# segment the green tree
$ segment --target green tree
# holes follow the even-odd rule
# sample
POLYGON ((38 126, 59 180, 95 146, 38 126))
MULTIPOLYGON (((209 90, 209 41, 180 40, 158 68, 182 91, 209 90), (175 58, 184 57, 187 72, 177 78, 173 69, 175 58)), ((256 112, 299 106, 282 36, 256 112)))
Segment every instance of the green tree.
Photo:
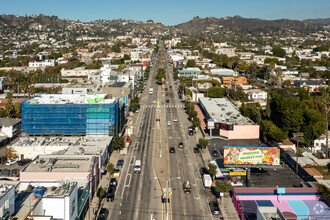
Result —
POLYGON ((211 164, 208 164, 208 168, 210 168, 208 170, 211 175, 215 176, 217 171, 217 166, 213 164, 209 163, 211 164))
POLYGON ((200 126, 200 121, 198 117, 194 117, 192 121, 192 123, 195 128, 200 126))
POLYGON ((109 174, 113 174, 115 170, 114 165, 112 163, 108 163, 106 167, 106 169, 109 174))
POLYGON ((119 45, 117 44, 113 46, 111 47, 113 48, 111 48, 113 52, 118 53, 122 52, 121 51, 121 49, 119 45))
POLYGON ((199 141, 199 143, 202 147, 204 150, 208 145, 208 140, 203 138, 199 138, 198 143, 199 141))
POLYGON ((221 98, 225 97, 226 93, 226 89, 225 88, 217 87, 212 87, 210 88, 209 88, 206 94, 208 97, 213 98, 221 98))
POLYGON ((323 200, 329 200, 330 198, 330 190, 326 186, 322 184, 319 184, 317 185, 318 189, 319 193, 320 193, 323 200))
POLYGON ((190 112, 188 113, 190 118, 198 117, 197 116, 197 112, 194 110, 190 110, 192 111, 188 111, 190 112))
POLYGON ((187 67, 195 67, 196 65, 196 64, 195 60, 188 60, 186 66, 187 67))
POLYGON ((119 150, 123 148, 124 142, 124 137, 115 136, 114 138, 113 136, 112 143, 111 145, 113 150, 119 150))
POLYGON ((288 138, 286 134, 271 121, 266 120, 262 120, 264 121, 261 121, 261 132, 263 136, 267 138, 268 141, 273 140, 278 142, 284 140, 288 138))
POLYGON ((104 198, 105 194, 105 189, 104 191, 103 187, 98 187, 96 193, 96 194, 100 201, 104 198))
POLYGON ((286 51, 283 49, 279 47, 274 47, 272 50, 274 56, 280 57, 284 57, 286 55, 286 51))
POLYGON ((215 187, 218 192, 224 192, 222 193, 230 192, 228 191, 232 188, 231 184, 226 181, 221 181, 217 180, 215 183, 215 187))
POLYGON ((166 71, 162 68, 159 68, 157 71, 157 75, 156 73, 155 79, 156 79, 158 83, 162 84, 163 83, 162 81, 163 79, 166 80, 166 74, 165 76, 166 71))

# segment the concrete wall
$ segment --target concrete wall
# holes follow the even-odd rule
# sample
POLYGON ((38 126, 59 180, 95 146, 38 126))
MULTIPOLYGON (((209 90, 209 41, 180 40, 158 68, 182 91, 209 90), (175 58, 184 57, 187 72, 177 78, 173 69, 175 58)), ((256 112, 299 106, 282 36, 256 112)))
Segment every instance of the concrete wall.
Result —
POLYGON ((220 129, 220 135, 229 139, 259 139, 259 125, 234 125, 234 129, 232 130, 226 130, 220 129))
POLYGON ((15 211, 15 193, 16 187, 14 186, 12 186, 2 197, 0 201, 0 217, 3 217, 5 215, 6 211, 9 211, 9 216, 11 216, 15 211))

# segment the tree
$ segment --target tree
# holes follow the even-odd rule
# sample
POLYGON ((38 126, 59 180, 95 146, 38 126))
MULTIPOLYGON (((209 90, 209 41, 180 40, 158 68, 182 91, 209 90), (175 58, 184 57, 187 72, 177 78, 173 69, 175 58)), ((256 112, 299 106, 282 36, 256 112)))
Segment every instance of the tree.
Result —
POLYGON ((201 145, 204 150, 206 148, 208 144, 208 140, 203 138, 199 138, 199 140, 198 140, 200 145, 201 145))
POLYGON ((113 174, 115 170, 114 167, 115 166, 111 163, 108 163, 106 167, 106 169, 109 174, 113 174))
POLYGON ((327 186, 326 188, 326 186, 322 184, 319 184, 317 185, 318 189, 319 193, 320 193, 323 200, 329 200, 330 198, 330 192, 328 188, 327 186))
POLYGON ((123 148, 124 142, 124 137, 115 136, 112 140, 112 145, 111 143, 113 150, 119 150, 123 148))
POLYGON ((120 53, 121 51, 121 49, 119 45, 115 45, 111 48, 112 50, 112 51, 116 53, 120 53))
POLYGON ((288 138, 286 134, 272 122, 267 120, 263 120, 262 122, 261 120, 261 132, 263 136, 267 138, 268 141, 273 140, 278 142, 284 140, 288 138))
POLYGON ((5 154, 5 155, 9 161, 11 158, 11 160, 18 159, 19 157, 15 150, 13 149, 15 148, 10 147, 6 147, 5 154))
POLYGON ((272 50, 274 56, 280 57, 284 57, 286 55, 286 51, 283 49, 279 47, 274 47, 272 50))
POLYGON ((20 102, 16 102, 14 103, 14 107, 15 117, 16 117, 20 118, 21 114, 21 103, 20 102))
POLYGON ((158 82, 158 83, 162 84, 162 80, 164 79, 165 81, 166 77, 166 76, 165 74, 166 72, 163 68, 159 68, 157 71, 157 73, 155 77, 155 78, 158 82))
POLYGON ((224 193, 229 192, 229 191, 231 188, 232 187, 230 183, 226 181, 221 181, 217 180, 215 183, 215 187, 218 192, 222 192, 224 193))
POLYGON ((102 200, 105 194, 105 189, 104 191, 103 187, 98 187, 96 193, 96 194, 100 201, 102 200))
POLYGON ((192 123, 195 128, 200 126, 200 121, 198 117, 194 117, 192 121, 192 123))
POLYGON ((197 116, 197 112, 194 110, 190 110, 192 111, 188 111, 190 112, 188 113, 190 118, 198 117, 197 116))
POLYGON ((187 63, 186 67, 195 67, 196 65, 196 64, 195 60, 188 60, 187 63))
POLYGON ((209 88, 207 92, 207 96, 211 98, 221 98, 225 97, 226 93, 226 89, 225 88, 217 87, 212 87, 210 88, 209 88))
POLYGON ((215 176, 217 171, 217 166, 214 164, 210 164, 212 163, 208 164, 209 172, 211 175, 215 176))

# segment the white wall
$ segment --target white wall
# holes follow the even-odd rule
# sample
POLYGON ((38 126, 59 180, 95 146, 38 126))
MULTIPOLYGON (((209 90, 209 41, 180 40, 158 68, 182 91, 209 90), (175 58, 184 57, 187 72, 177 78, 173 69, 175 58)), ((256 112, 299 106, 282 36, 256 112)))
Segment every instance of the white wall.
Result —
POLYGON ((7 209, 9 212, 9 216, 10 216, 14 213, 15 209, 15 193, 16 187, 14 186, 8 186, 12 188, 8 189, 7 193, 1 198, 0 203, 0 217, 3 217, 5 214, 7 209))

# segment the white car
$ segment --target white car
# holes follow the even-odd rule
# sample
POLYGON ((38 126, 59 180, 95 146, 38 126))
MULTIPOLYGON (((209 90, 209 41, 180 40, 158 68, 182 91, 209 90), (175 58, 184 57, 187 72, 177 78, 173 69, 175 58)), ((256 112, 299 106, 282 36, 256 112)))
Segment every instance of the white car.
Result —
POLYGON ((167 124, 169 127, 171 125, 171 121, 168 121, 167 124))
POLYGON ((177 118, 175 116, 173 120, 175 122, 177 122, 177 118))
POLYGON ((17 161, 18 160, 13 160, 9 159, 11 160, 7 160, 6 165, 9 166, 16 163, 17 161))
POLYGON ((153 100, 153 103, 156 103, 156 100, 153 100))

